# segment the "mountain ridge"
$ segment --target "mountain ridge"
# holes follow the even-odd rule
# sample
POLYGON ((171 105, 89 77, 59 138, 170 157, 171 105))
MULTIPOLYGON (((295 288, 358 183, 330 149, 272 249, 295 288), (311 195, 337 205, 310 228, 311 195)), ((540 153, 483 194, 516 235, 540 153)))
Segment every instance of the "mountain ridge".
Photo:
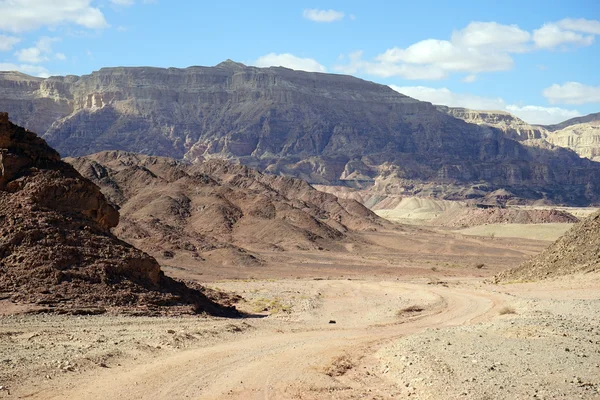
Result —
POLYGON ((501 129, 470 124, 438 110, 434 105, 399 94, 388 87, 349 76, 296 71, 280 67, 265 68, 249 67, 233 62, 224 62, 215 67, 162 68, 128 67, 105 68, 88 75, 49 78, 45 80, 15 81, 0 78, 0 87, 5 89, 0 99, 0 109, 7 109, 26 127, 44 132, 44 137, 65 156, 85 155, 107 150, 120 150, 197 161, 214 158, 231 159, 268 173, 298 177, 313 183, 374 186, 384 191, 413 194, 428 184, 456 186, 456 190, 440 196, 457 196, 474 185, 486 183, 490 190, 506 188, 525 200, 549 199, 556 202, 586 204, 599 200, 600 190, 595 185, 600 166, 580 159, 575 153, 549 148, 531 149, 507 137, 501 129))

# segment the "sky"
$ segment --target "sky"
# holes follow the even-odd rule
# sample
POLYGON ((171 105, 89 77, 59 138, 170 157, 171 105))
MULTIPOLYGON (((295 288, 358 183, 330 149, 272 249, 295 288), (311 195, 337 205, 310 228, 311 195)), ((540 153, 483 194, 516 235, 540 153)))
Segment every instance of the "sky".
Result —
POLYGON ((158 0, 0 0, 0 70, 16 70, 35 76, 88 74, 103 67, 128 66, 186 67, 196 65, 211 66, 228 59, 259 67, 280 66, 309 71, 352 75, 389 86, 416 99, 458 107, 508 111, 530 123, 549 124, 600 110, 600 0, 516 0, 390 1, 324 0, 308 1, 256 0, 252 1, 158 0))

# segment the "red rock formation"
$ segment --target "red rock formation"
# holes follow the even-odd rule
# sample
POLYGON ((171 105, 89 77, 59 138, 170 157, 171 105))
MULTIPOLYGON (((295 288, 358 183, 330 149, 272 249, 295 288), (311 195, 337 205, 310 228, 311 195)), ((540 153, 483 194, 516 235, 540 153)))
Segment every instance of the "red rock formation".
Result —
POLYGON ((113 236, 109 230, 119 223, 119 214, 108 202, 97 186, 82 176, 70 165, 61 161, 58 154, 36 135, 7 121, 7 116, 4 112, 0 117, 0 146, 2 156, 0 165, 0 298, 66 312, 78 312, 82 309, 94 308, 95 312, 107 310, 145 310, 149 312, 199 312, 228 313, 209 300, 199 291, 191 289, 165 276, 154 258, 113 236), (161 308, 168 305, 176 307, 161 308))

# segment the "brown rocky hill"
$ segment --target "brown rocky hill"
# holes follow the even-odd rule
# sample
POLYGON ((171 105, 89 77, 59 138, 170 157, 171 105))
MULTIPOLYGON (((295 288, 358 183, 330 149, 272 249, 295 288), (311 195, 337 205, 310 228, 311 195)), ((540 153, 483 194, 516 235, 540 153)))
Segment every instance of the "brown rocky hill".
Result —
POLYGON ((434 225, 454 227, 468 227, 489 224, 532 224, 555 223, 574 223, 580 221, 576 217, 569 213, 561 210, 552 209, 548 210, 540 209, 503 208, 499 207, 480 208, 472 207, 461 207, 448 210, 438 217, 429 222, 434 225))
POLYGON ((544 251, 518 267, 504 272, 495 277, 497 281, 511 281, 515 280, 522 281, 536 280, 580 273, 600 273, 600 210, 576 225, 544 251))
POLYGON ((99 185, 106 196, 120 208, 122 223, 113 231, 121 238, 163 259, 192 260, 201 265, 202 262, 245 265, 255 265, 261 262, 252 252, 270 251, 338 249, 340 241, 356 230, 371 230, 384 227, 388 224, 356 201, 339 199, 332 195, 317 191, 305 182, 294 178, 266 175, 242 165, 234 165, 222 160, 211 160, 193 164, 168 158, 115 151, 108 151, 84 157, 66 159, 83 175, 99 185))
POLYGON ((0 300, 32 305, 34 309, 64 312, 95 312, 116 311, 139 312, 208 312, 221 315, 235 315, 234 310, 221 307, 211 301, 201 292, 165 276, 154 258, 115 237, 109 231, 119 223, 119 213, 109 204, 96 185, 84 178, 71 166, 61 160, 59 154, 33 133, 10 123, 6 113, 0 113, 0 300))
POLYGON ((235 159, 246 165, 275 174, 298 177, 313 183, 374 187, 378 190, 413 195, 430 185, 453 188, 445 195, 459 197, 473 185, 489 191, 505 188, 518 197, 535 200, 548 199, 556 202, 582 205, 599 200, 600 165, 580 159, 574 152, 543 149, 535 151, 505 136, 499 129, 470 124, 438 110, 435 106, 400 94, 385 86, 348 76, 293 71, 285 68, 257 68, 228 61, 213 67, 168 68, 104 68, 89 75, 39 79, 16 73, 0 73, 0 109, 9 110, 20 124, 45 133, 44 137, 65 156, 81 156, 105 150, 123 150, 193 161, 214 158, 235 159))

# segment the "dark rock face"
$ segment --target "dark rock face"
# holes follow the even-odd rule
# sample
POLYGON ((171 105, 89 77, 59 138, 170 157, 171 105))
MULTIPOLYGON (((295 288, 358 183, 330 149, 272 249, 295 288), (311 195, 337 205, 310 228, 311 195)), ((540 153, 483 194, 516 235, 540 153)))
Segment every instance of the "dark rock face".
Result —
POLYGON ((399 94, 387 87, 347 76, 303 72, 280 68, 254 68, 228 61, 213 67, 168 68, 105 68, 86 76, 54 77, 44 80, 8 73, 0 74, 0 108, 11 112, 19 123, 45 131, 44 137, 65 156, 81 156, 105 150, 123 150, 195 161, 214 157, 236 159, 245 164, 270 173, 295 176, 313 183, 367 185, 391 192, 417 194, 423 184, 432 183, 466 187, 484 182, 493 190, 505 188, 526 199, 545 199, 576 204, 587 204, 598 200, 600 191, 585 186, 600 179, 600 165, 581 159, 573 152, 550 149, 532 149, 506 137, 501 130, 470 124, 438 110, 435 106, 399 94))
POLYGON ((199 291, 191 289, 165 276, 154 258, 113 236, 109 231, 119 223, 119 214, 107 201, 96 185, 84 178, 70 165, 60 160, 59 154, 34 134, 8 122, 7 114, 3 113, 0 117, 0 224, 0 299, 9 299, 14 302, 31 304, 62 312, 76 312, 82 308, 93 308, 97 310, 143 310, 161 312, 161 306, 173 306, 169 311, 228 313, 209 300, 199 291))

